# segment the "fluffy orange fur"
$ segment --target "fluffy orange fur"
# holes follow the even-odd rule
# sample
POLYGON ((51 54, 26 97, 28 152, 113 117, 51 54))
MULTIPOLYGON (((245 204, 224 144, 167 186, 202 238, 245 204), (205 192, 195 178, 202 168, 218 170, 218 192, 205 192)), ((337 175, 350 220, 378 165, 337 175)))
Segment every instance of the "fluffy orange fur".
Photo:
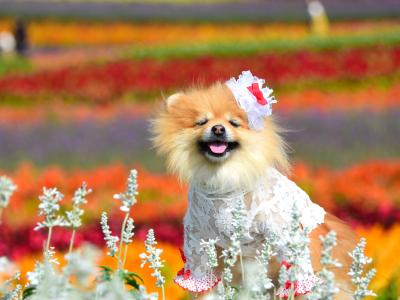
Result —
MULTIPOLYGON (((249 129, 246 114, 237 104, 232 93, 224 83, 217 83, 209 87, 198 87, 170 96, 161 110, 154 119, 152 125, 154 135, 153 142, 159 153, 166 156, 168 169, 179 177, 183 181, 190 181, 195 180, 219 187, 226 185, 249 189, 256 180, 263 175, 268 167, 275 167, 284 173, 290 169, 285 149, 285 144, 280 135, 281 130, 272 117, 265 118, 264 130, 258 131, 249 129), (226 160, 217 163, 209 160, 199 151, 198 142, 207 130, 217 124, 221 124, 226 128, 230 135, 239 145, 226 160), (239 127, 234 126, 229 122, 233 118, 240 123, 239 127), (198 121, 205 118, 209 121, 205 124, 200 126, 198 121)), ((355 236, 351 229, 340 220, 327 213, 325 222, 311 233, 311 242, 310 247, 316 272, 321 268, 318 261, 321 253, 321 244, 318 236, 327 234, 331 230, 335 230, 338 235, 338 245, 332 254, 344 264, 343 268, 334 270, 341 289, 337 299, 351 299, 350 294, 351 288, 350 281, 346 273, 350 263, 348 252, 355 247, 355 236)))
POLYGON ((217 83, 207 88, 193 88, 183 93, 176 94, 167 99, 165 106, 153 121, 154 143, 160 154, 166 156, 168 169, 184 181, 197 180, 205 180, 209 183, 218 186, 222 186, 227 183, 241 186, 249 186, 266 171, 266 166, 274 166, 283 171, 288 171, 288 163, 284 148, 284 144, 279 134, 279 129, 272 118, 267 119, 264 130, 256 132, 249 129, 246 114, 237 104, 230 90, 225 84, 217 83), (198 150, 197 143, 204 131, 216 124, 221 124, 227 128, 240 145, 224 163, 218 164, 208 161, 198 150), (237 128, 228 123, 230 118, 234 118, 240 121, 241 126, 237 128), (196 125, 196 121, 205 117, 209 119, 208 123, 203 126, 196 125))

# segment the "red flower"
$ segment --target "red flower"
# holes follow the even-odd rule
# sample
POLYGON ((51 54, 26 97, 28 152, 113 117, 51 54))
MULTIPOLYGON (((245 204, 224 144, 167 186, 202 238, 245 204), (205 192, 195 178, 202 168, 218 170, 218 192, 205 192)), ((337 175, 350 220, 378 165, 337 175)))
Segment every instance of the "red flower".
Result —
POLYGON ((268 104, 267 100, 264 97, 262 92, 259 87, 258 83, 252 83, 252 85, 246 88, 256 97, 257 101, 259 104, 264 106, 264 105, 268 104))

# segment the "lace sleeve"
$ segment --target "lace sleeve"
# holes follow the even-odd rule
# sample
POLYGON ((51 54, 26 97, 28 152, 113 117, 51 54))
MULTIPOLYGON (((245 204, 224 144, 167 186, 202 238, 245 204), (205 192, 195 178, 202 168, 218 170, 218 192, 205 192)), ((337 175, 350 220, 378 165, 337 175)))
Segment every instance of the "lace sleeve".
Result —
POLYGON ((184 224, 184 252, 182 256, 184 263, 184 267, 177 275, 174 280, 175 283, 187 290, 194 293, 200 293, 205 292, 211 289, 219 282, 219 278, 214 273, 207 265, 207 255, 201 249, 200 241, 202 239, 200 230, 201 226, 200 224, 194 224, 194 219, 190 214, 185 217, 184 224))
POLYGON ((318 281, 318 279, 314 274, 309 251, 305 252, 301 265, 292 266, 287 263, 288 259, 287 242, 294 238, 289 231, 283 229, 288 227, 291 221, 292 211, 295 206, 300 212, 300 222, 303 228, 311 231, 324 221, 325 212, 323 208, 312 202, 307 194, 292 181, 274 169, 269 170, 269 177, 268 188, 260 190, 255 196, 258 199, 253 199, 253 203, 257 203, 255 211, 256 229, 256 233, 262 234, 267 236, 272 235, 279 238, 275 246, 278 256, 282 263, 287 268, 296 268, 296 282, 287 282, 286 286, 280 287, 277 292, 280 297, 286 298, 293 287, 295 295, 303 295, 309 293, 318 281))
POLYGON ((292 181, 275 169, 271 168, 268 172, 268 179, 267 188, 263 187, 254 195, 252 211, 253 215, 256 220, 260 230, 264 232, 267 229, 278 233, 282 227, 290 222, 292 210, 294 206, 300 211, 300 221, 302 226, 310 231, 314 229, 320 224, 324 223, 325 210, 317 204, 313 203, 307 193, 306 193, 292 181))

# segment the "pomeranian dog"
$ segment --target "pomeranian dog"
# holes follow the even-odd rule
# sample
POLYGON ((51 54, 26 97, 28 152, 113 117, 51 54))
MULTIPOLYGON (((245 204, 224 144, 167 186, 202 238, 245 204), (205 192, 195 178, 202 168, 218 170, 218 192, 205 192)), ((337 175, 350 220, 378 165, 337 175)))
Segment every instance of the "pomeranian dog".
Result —
MULTIPOLYGON (((208 87, 195 87, 175 94, 167 98, 163 107, 153 120, 154 144, 159 153, 165 156, 168 169, 177 175, 180 180, 190 183, 189 208, 185 218, 185 267, 179 275, 183 275, 176 282, 193 293, 202 292, 212 288, 218 280, 218 273, 198 280, 192 276, 209 272, 204 270, 204 263, 198 252, 200 240, 217 237, 223 242, 216 242, 220 252, 228 245, 223 243, 224 236, 228 239, 232 232, 221 225, 220 219, 227 215, 219 213, 225 202, 216 202, 227 191, 244 191, 245 208, 249 213, 254 207, 254 201, 260 207, 268 202, 270 196, 262 197, 277 185, 266 174, 266 170, 273 170, 273 174, 288 186, 291 191, 309 201, 305 193, 283 175, 288 173, 290 169, 286 152, 286 146, 280 134, 281 130, 272 116, 267 113, 255 113, 253 108, 274 102, 272 97, 268 98, 270 91, 266 94, 262 87, 262 82, 248 71, 242 74, 250 77, 250 81, 239 92, 226 83, 218 82, 208 87), (204 197, 196 196, 197 187, 207 187, 207 192, 204 197), (255 104, 244 105, 237 100, 241 97, 248 97, 244 101, 251 99, 255 104), (202 206, 213 206, 205 211, 202 206), (264 187, 260 193, 259 184, 264 187)), ((325 213, 321 222, 317 222, 309 235, 310 242, 309 246, 313 272, 318 272, 321 267, 319 261, 322 249, 319 237, 332 230, 336 232, 338 245, 333 250, 332 256, 342 263, 342 268, 332 268, 335 274, 336 282, 340 290, 335 299, 352 299, 352 287, 348 272, 351 260, 348 254, 356 245, 354 233, 347 225, 333 215, 325 213)), ((254 259, 255 251, 260 249, 261 243, 264 238, 260 231, 254 230, 251 234, 254 241, 242 241, 251 251, 242 251, 245 258, 254 259)), ((269 276, 276 282, 282 262, 277 261, 270 266, 269 276)), ((276 201, 277 205, 286 205, 284 196, 276 201)), ((247 228, 252 227, 256 218, 252 218, 247 228)), ((300 291, 296 299, 310 291, 300 291)), ((265 214, 266 228, 267 232, 269 217, 265 214)), ((305 224, 309 217, 305 216, 305 224)), ((233 277, 241 277, 235 273, 233 277)))

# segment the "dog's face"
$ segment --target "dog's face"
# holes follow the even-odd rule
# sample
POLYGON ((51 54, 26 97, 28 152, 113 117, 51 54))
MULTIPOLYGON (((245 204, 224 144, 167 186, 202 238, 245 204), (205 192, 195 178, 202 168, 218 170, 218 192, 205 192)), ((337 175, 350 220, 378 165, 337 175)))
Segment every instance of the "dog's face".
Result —
POLYGON ((208 88, 193 89, 187 92, 176 94, 168 98, 165 109, 156 117, 153 124, 154 134, 154 143, 159 152, 167 156, 168 165, 170 170, 177 173, 183 179, 188 180, 195 179, 218 185, 232 183, 244 184, 254 180, 269 166, 276 164, 286 166, 286 159, 282 142, 272 119, 266 119, 264 131, 254 131, 249 128, 246 114, 237 104, 232 93, 226 85, 218 83, 208 88))
POLYGON ((248 130, 247 125, 246 117, 243 112, 230 97, 221 97, 212 105, 200 105, 196 108, 194 114, 198 116, 194 120, 193 133, 195 140, 191 142, 196 144, 198 153, 194 154, 203 156, 207 163, 216 164, 222 164, 227 160, 232 158, 236 152, 240 152, 241 143, 240 134, 242 132, 248 130))

